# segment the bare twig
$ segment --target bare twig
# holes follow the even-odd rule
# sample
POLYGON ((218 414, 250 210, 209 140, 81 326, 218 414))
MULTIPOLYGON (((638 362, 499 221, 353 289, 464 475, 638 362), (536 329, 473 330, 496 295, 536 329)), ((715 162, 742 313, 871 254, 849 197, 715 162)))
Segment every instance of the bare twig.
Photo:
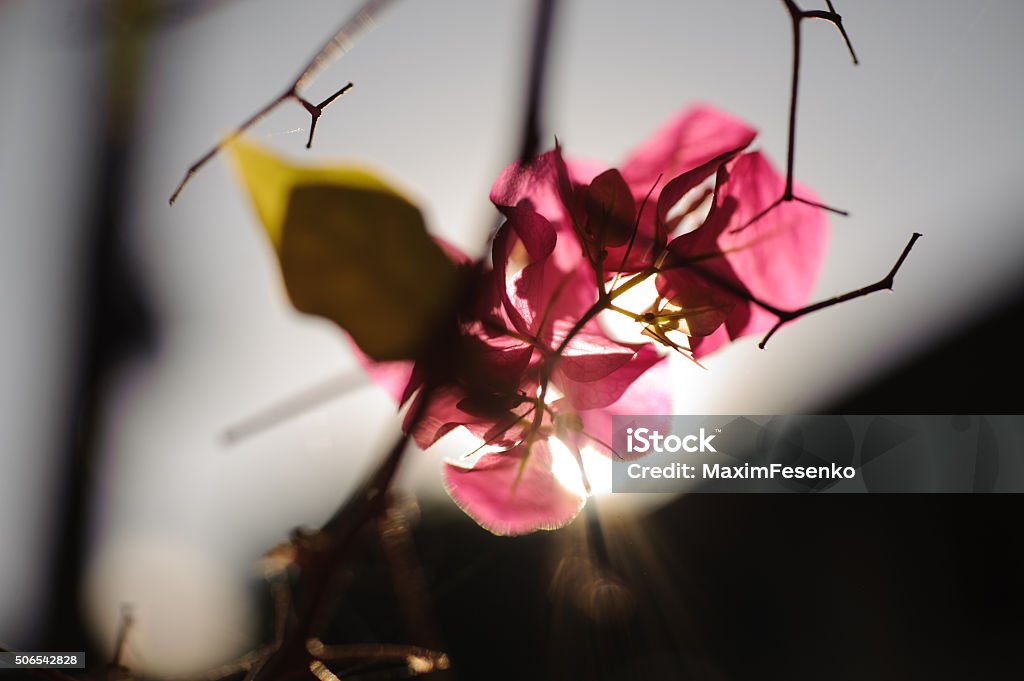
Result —
MULTIPOLYGON (((806 11, 799 8, 793 0, 782 0, 790 15, 793 34, 793 57, 787 151, 787 176, 785 189, 781 201, 800 200, 793 195, 797 106, 801 63, 801 26, 805 19, 815 18, 829 21, 838 27, 847 45, 855 66, 858 62, 842 23, 842 17, 834 11, 829 1, 830 12, 806 11)), ((843 214, 846 212, 819 204, 812 204, 843 214)))
POLYGON ((816 311, 820 310, 883 290, 892 290, 895 278, 914 245, 922 235, 914 232, 901 254, 887 275, 875 283, 838 296, 791 311, 771 310, 779 318, 775 325, 768 331, 759 344, 759 348, 764 348, 769 340, 781 326, 788 322, 816 311))
POLYGON ((353 87, 352 83, 347 84, 318 104, 313 104, 299 93, 332 61, 350 50, 359 36, 375 26, 375 18, 395 0, 367 0, 333 35, 303 68, 299 74, 282 93, 259 110, 231 132, 202 156, 189 168, 169 199, 170 205, 174 203, 192 177, 230 142, 255 125, 281 105, 290 100, 298 102, 312 117, 306 148, 311 147, 317 123, 325 108, 353 87))
POLYGON ((758 346, 763 350, 768 341, 783 325, 813 312, 820 310, 883 290, 891 290, 896 276, 914 245, 922 235, 914 232, 894 265, 886 276, 874 283, 826 300, 815 303, 793 310, 782 309, 761 299, 735 282, 730 281, 718 274, 700 265, 709 256, 702 256, 692 259, 675 259, 659 271, 663 272, 676 269, 687 269, 711 284, 754 305, 763 309, 776 317, 777 321, 762 339, 758 346))
POLYGON ((794 0, 782 0, 791 18, 793 49, 788 127, 786 180, 785 187, 782 195, 745 224, 733 231, 741 231, 762 218, 784 202, 794 201, 823 209, 844 216, 850 215, 847 211, 795 195, 794 186, 796 127, 800 76, 802 57, 802 40, 801 29, 803 21, 807 19, 816 19, 828 21, 837 27, 847 47, 854 65, 858 65, 859 61, 842 22, 842 18, 835 10, 831 0, 826 0, 829 10, 802 10, 794 0))

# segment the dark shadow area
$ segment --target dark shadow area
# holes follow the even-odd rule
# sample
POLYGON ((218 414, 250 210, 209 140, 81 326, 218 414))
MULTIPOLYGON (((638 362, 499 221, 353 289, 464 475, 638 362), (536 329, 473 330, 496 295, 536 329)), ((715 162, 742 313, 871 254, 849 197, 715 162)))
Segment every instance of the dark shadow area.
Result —
POLYGON ((1021 351, 1021 322, 1024 318, 1024 293, 1020 293, 977 324, 951 337, 925 353, 920 354, 834 404, 823 409, 820 413, 863 414, 1021 414, 1024 408, 1019 381, 1024 375, 1024 355, 1021 351))
MULTIPOLYGON (((568 575, 558 569, 563 558, 573 553, 565 539, 587 523, 581 519, 563 533, 541 533, 518 539, 493 537, 449 507, 429 508, 415 537, 439 636, 454 665, 445 678, 474 679, 908 679, 1019 678, 1019 642, 1024 634, 1024 569, 1016 517, 1020 502, 1017 496, 787 495, 692 495, 610 534, 603 579, 615 581, 627 606, 608 616, 596 600, 580 602, 572 595, 595 578, 589 569, 568 575)), ((329 636, 334 641, 404 640, 387 566, 371 558, 348 588, 329 636)))
MULTIPOLYGON (((511 539, 491 536, 449 505, 426 508, 414 536, 440 640, 452 659, 451 679, 909 679, 1020 678, 1019 642, 1024 640, 1024 554, 1018 524, 1020 495, 702 495, 680 498, 630 525, 608 528, 604 542, 586 542, 597 526, 581 518, 564 531, 511 539), (595 579, 595 561, 603 583, 614 583, 627 605, 609 616, 601 611, 599 592, 585 590, 595 579), (581 589, 593 598, 582 604, 574 595, 581 589), (578 555, 582 545, 586 560, 563 561, 578 555)), ((1020 409, 997 384, 1024 375, 1014 333, 1024 310, 1021 296, 961 335, 912 360, 824 411, 832 413, 1012 413, 1020 409)), ((387 568, 379 564, 359 570, 342 603, 332 636, 342 642, 401 635, 387 568)))

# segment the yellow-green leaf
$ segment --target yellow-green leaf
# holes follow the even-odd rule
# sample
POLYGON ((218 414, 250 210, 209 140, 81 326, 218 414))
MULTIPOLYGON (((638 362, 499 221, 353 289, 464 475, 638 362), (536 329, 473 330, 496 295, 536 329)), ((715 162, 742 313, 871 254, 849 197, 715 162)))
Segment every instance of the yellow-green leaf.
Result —
POLYGON ((364 170, 346 166, 304 167, 293 165, 248 142, 235 141, 229 149, 266 232, 277 252, 287 292, 297 310, 332 320, 346 330, 365 354, 376 360, 414 359, 440 318, 449 312, 458 276, 452 262, 429 235, 419 209, 381 179, 364 170))

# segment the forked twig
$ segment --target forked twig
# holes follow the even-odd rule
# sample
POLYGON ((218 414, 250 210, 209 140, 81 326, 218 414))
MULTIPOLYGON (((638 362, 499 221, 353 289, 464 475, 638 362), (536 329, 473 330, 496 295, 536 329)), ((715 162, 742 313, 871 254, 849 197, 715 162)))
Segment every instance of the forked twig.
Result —
POLYGON ((793 192, 795 153, 796 122, 800 71, 801 65, 801 29, 803 21, 807 19, 822 19, 834 24, 840 31, 849 51, 854 65, 860 64, 841 21, 842 17, 835 12, 831 2, 828 2, 829 12, 817 10, 804 11, 792 0, 782 0, 790 15, 793 33, 793 57, 787 151, 787 176, 785 189, 781 201, 795 200, 846 215, 845 211, 795 197, 793 192))
POLYGON ((306 148, 311 147, 318 121, 326 107, 353 87, 352 83, 347 84, 319 103, 313 104, 299 93, 332 61, 350 50, 358 36, 375 26, 375 17, 395 0, 367 0, 333 35, 303 68, 299 74, 288 86, 284 92, 268 103, 226 136, 190 166, 169 199, 169 203, 173 205, 187 184, 196 173, 228 144, 260 121, 285 102, 295 100, 311 115, 311 123, 306 148))
POLYGON ((913 247, 922 234, 915 232, 911 236, 897 260, 886 276, 874 283, 834 297, 793 310, 782 309, 763 300, 741 286, 698 264, 707 258, 675 260, 658 271, 663 272, 675 269, 686 269, 723 290, 763 309, 776 317, 777 321, 769 330, 759 343, 757 347, 764 349, 768 341, 783 325, 813 312, 817 311, 883 290, 892 290, 896 274, 901 268, 913 247))
POLYGON ((758 345, 763 350, 768 341, 783 324, 816 311, 823 309, 883 290, 892 290, 896 276, 917 240, 922 236, 922 234, 914 232, 897 260, 887 275, 873 284, 846 293, 838 296, 791 311, 771 310, 778 318, 776 324, 767 332, 758 345))
POLYGON ((837 27, 847 47, 854 65, 858 65, 859 61, 842 21, 842 17, 836 12, 831 0, 825 0, 829 10, 802 10, 794 0, 782 0, 791 18, 793 41, 793 55, 788 126, 786 184, 782 195, 743 225, 732 231, 739 232, 761 219, 784 202, 796 201, 844 216, 850 215, 847 211, 795 195, 794 190, 795 150, 796 128, 800 74, 802 58, 802 42, 801 29, 803 21, 809 19, 825 20, 837 27))

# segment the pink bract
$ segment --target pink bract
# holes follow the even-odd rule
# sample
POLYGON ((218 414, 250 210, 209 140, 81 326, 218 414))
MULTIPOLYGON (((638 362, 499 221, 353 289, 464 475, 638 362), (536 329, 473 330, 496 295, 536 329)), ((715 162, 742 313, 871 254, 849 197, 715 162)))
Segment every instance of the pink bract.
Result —
POLYGON ((523 444, 501 453, 484 455, 471 470, 445 463, 444 474, 446 488, 458 505, 482 526, 496 534, 517 535, 532 532, 539 529, 555 529, 568 523, 578 514, 585 502, 585 498, 564 488, 551 473, 552 457, 548 443, 543 440, 534 443, 529 449, 523 444))

